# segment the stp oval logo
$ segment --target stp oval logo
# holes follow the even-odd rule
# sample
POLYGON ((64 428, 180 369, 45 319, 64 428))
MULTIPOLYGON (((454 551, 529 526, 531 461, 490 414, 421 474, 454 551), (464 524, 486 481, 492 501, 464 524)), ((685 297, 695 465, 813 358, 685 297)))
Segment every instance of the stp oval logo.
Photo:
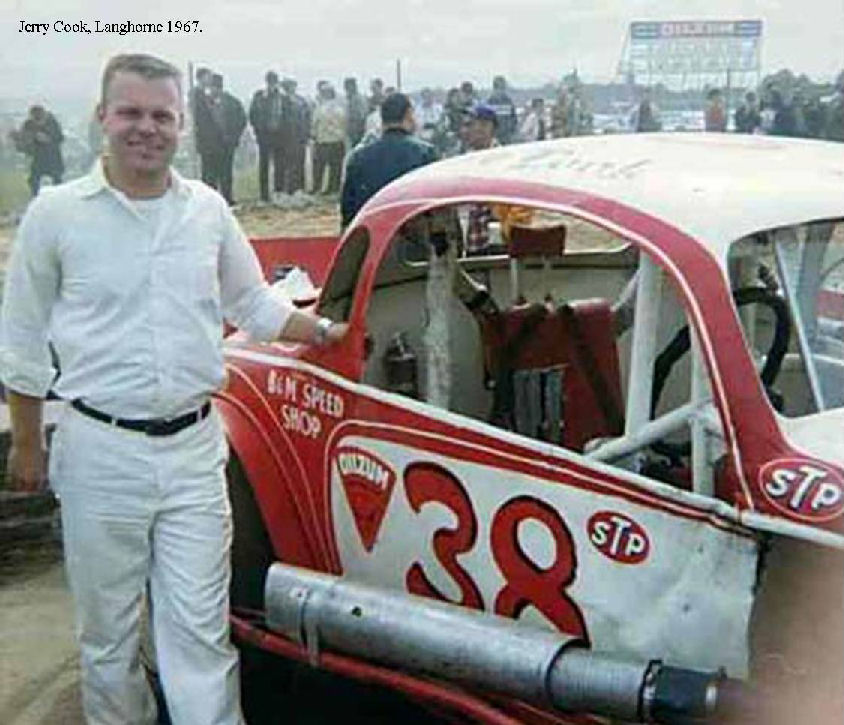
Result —
POLYGON ((759 486, 766 499, 778 510, 790 518, 811 522, 822 522, 838 518, 844 511, 844 481, 837 470, 819 461, 799 458, 785 458, 772 461, 764 465, 759 471, 759 486))
POLYGON ((600 511, 591 516, 588 522, 587 531, 591 542, 600 553, 614 561, 624 564, 640 564, 649 556, 650 544, 649 538, 644 528, 628 516, 617 512, 605 511, 600 511))

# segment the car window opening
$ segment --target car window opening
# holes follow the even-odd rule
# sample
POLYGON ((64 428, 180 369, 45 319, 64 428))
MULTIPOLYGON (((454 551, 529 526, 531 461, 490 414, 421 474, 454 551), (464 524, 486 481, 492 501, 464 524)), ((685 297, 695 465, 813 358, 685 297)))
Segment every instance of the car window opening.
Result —
POLYGON ((717 471, 725 467, 720 421, 713 406, 705 369, 695 343, 686 332, 686 349, 693 348, 694 355, 679 355, 668 363, 658 355, 686 326, 685 314, 672 285, 665 283, 660 269, 645 255, 600 229, 561 214, 497 204, 486 229, 494 241, 479 251, 467 244, 467 205, 438 208, 413 218, 400 228, 376 275, 366 322, 374 347, 364 374, 365 381, 383 389, 412 395, 429 403, 661 481, 709 495, 717 492, 717 471), (662 369, 663 377, 656 386, 653 375, 662 369))

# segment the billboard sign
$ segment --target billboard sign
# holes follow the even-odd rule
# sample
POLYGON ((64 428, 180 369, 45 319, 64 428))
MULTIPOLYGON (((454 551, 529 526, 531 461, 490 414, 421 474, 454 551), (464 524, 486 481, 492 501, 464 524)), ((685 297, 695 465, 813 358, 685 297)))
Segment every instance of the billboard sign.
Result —
POLYGON ((729 73, 758 73, 760 66, 760 53, 763 25, 761 20, 696 20, 692 21, 657 21, 631 22, 622 66, 639 78, 647 77, 650 81, 661 79, 668 81, 672 77, 687 77, 722 76, 729 73))

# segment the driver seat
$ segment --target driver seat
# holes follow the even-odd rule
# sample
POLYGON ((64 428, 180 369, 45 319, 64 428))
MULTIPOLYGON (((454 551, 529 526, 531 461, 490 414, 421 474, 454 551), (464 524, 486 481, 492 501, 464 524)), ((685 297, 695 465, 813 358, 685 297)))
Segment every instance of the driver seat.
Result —
MULTIPOLYGON (((486 371, 494 386, 491 420, 494 424, 580 452, 587 442, 595 438, 621 435, 624 428, 620 370, 610 301, 603 299, 580 300, 556 305, 547 295, 544 302, 531 304, 523 301, 517 286, 511 307, 501 310, 488 310, 478 315, 486 371)), ((522 259, 529 256, 542 256, 547 276, 549 256, 562 255, 566 228, 535 229, 513 226, 510 239, 511 269, 515 270, 522 259)))

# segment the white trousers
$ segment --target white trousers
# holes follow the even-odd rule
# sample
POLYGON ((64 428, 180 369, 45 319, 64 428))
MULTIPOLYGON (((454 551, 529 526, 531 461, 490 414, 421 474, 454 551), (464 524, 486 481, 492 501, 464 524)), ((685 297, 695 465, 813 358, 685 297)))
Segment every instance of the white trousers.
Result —
POLYGON ((206 419, 171 436, 153 437, 103 424, 68 408, 53 438, 50 463, 50 483, 60 496, 67 572, 74 599, 81 656, 83 705, 88 725, 144 725, 155 722, 155 704, 139 660, 139 640, 143 595, 148 582, 151 601, 152 627, 159 670, 174 725, 238 725, 244 721, 240 712, 237 654, 229 639, 228 604, 232 526, 224 473, 227 449, 220 420, 214 409, 206 419))

